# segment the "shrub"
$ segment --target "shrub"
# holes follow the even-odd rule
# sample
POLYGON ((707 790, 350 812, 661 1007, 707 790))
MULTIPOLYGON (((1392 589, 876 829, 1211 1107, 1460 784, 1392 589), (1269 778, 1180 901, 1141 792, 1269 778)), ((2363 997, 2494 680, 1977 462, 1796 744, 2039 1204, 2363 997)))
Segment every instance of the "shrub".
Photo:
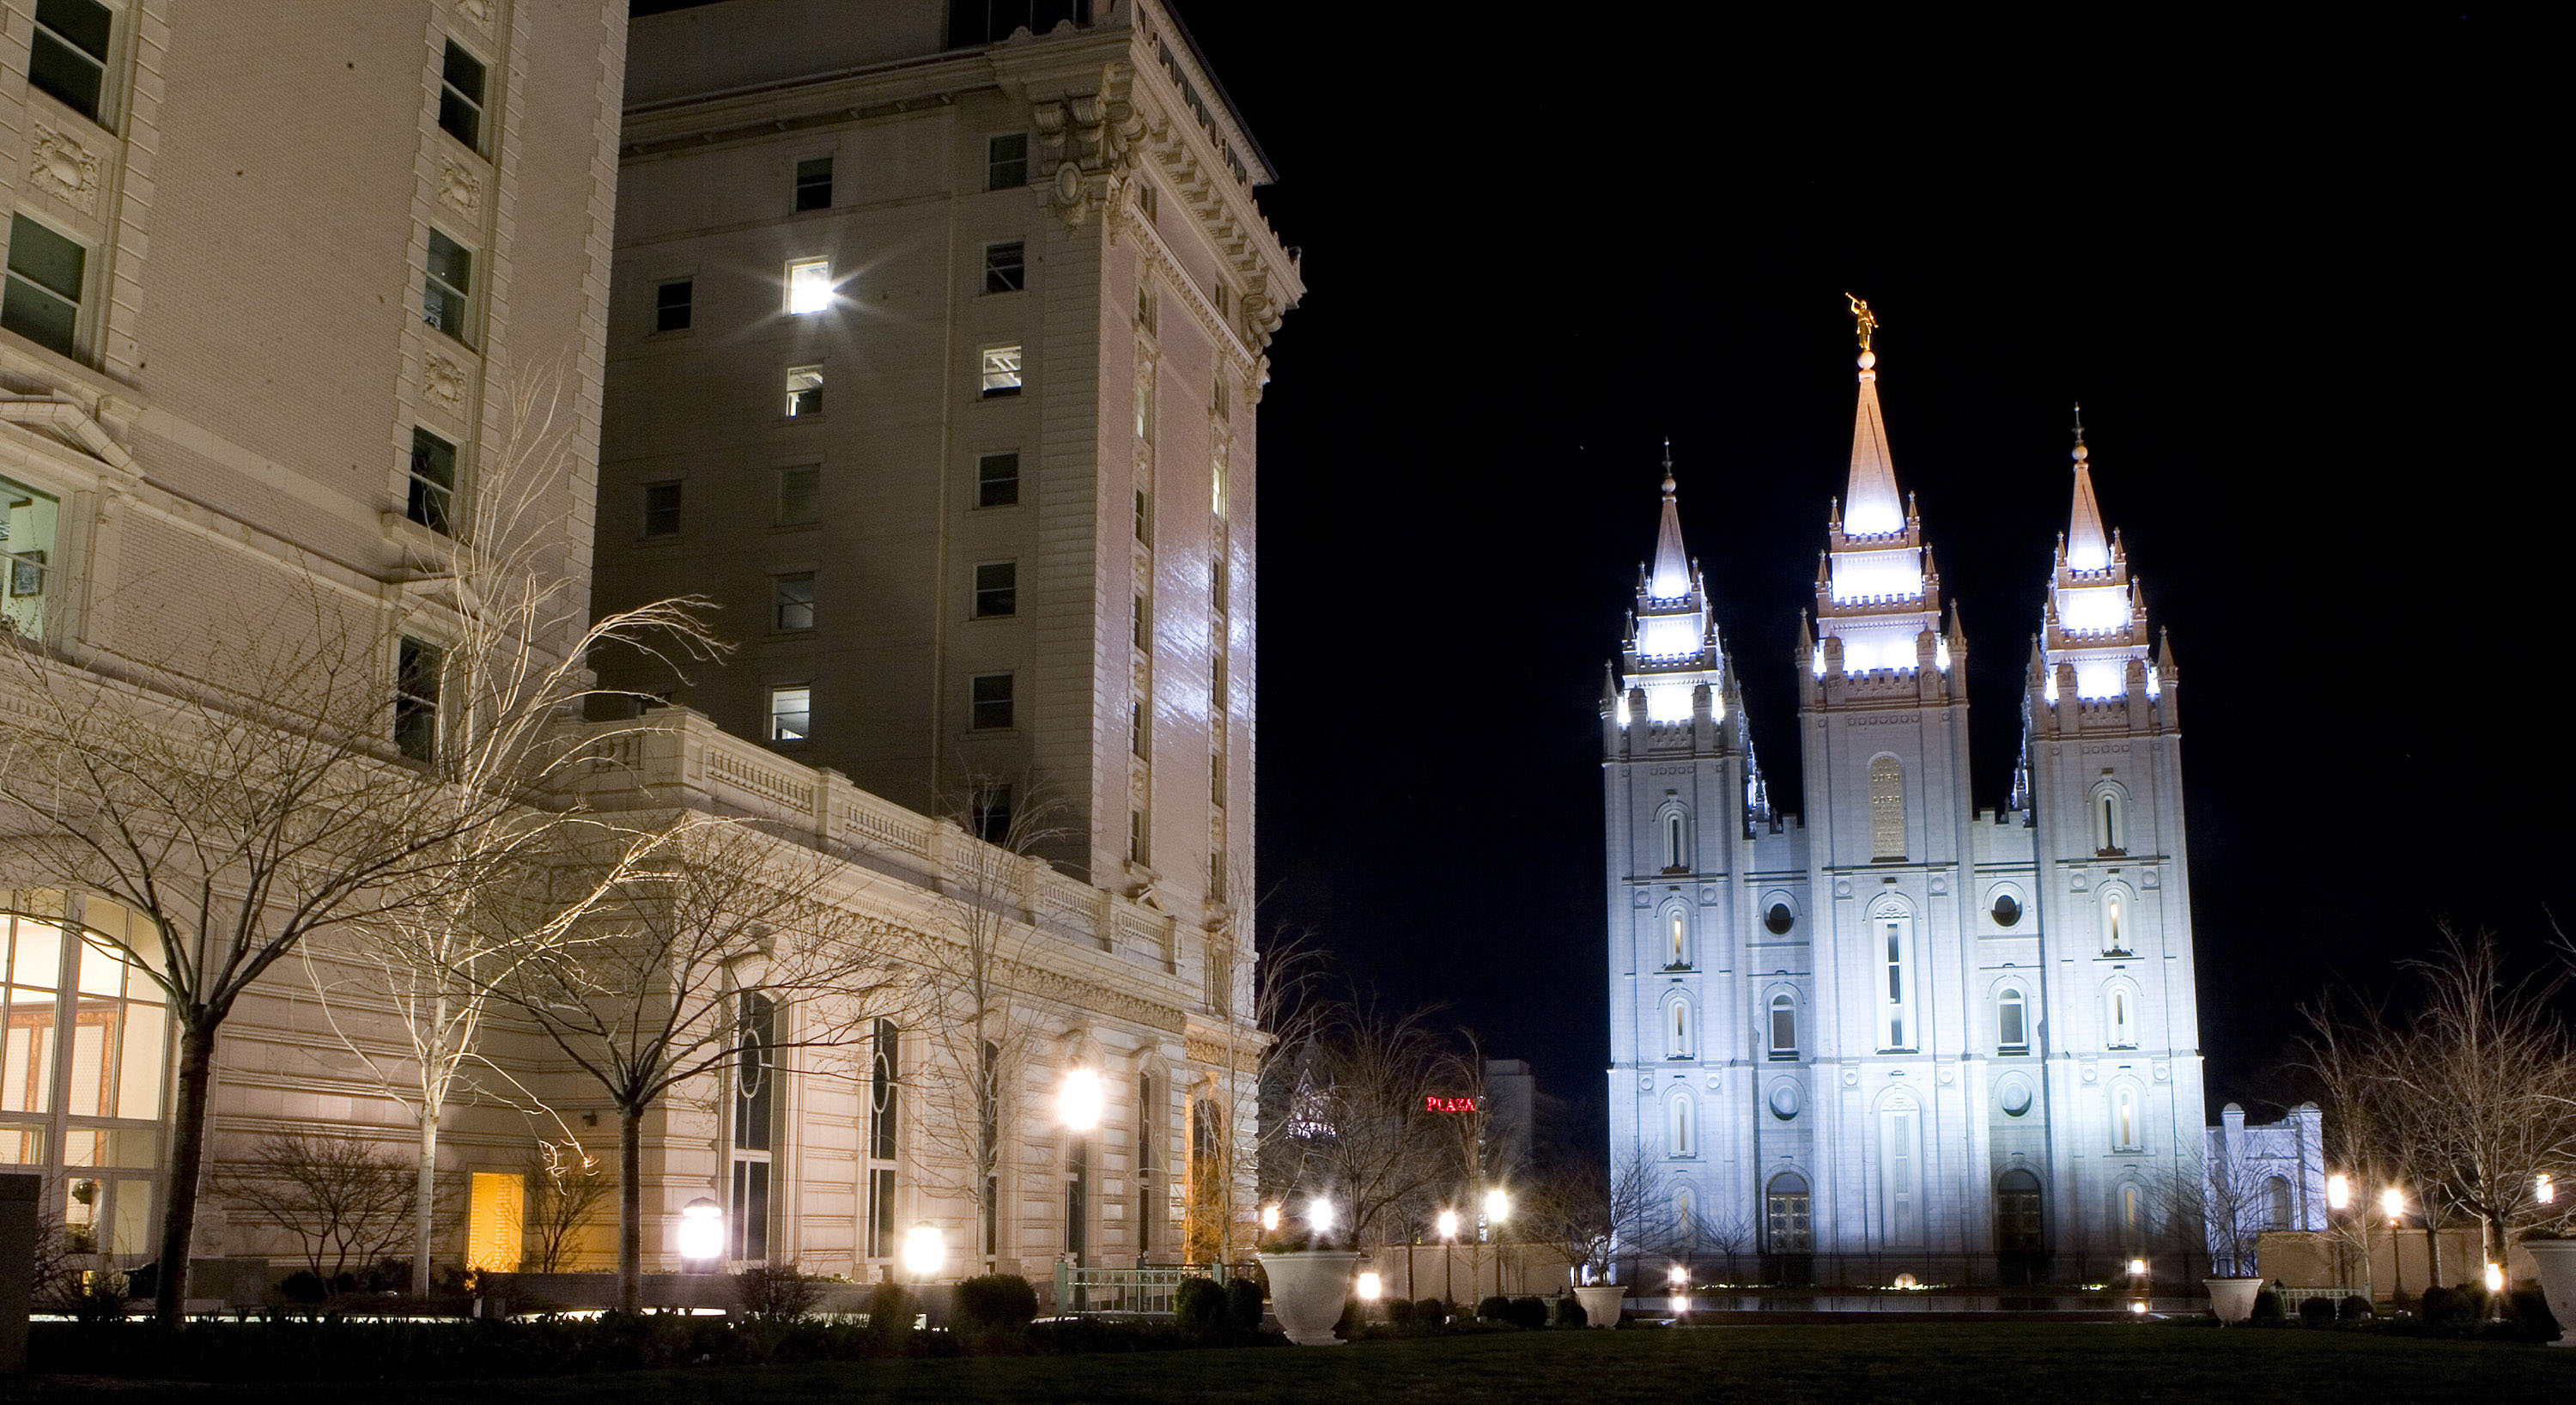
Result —
POLYGON ((1388 1301, 1386 1308, 1387 1321, 1390 1325, 1399 1327, 1409 1325, 1413 1318, 1413 1304, 1410 1300, 1396 1298, 1388 1301))
POLYGON ((1478 1320, 1501 1323, 1509 1321, 1510 1309, 1510 1299, 1501 1295, 1490 1295, 1477 1302, 1476 1315, 1478 1320))
POLYGON ((318 1304, 329 1296, 329 1286, 317 1273, 304 1269, 289 1275, 279 1284, 279 1292, 286 1301, 292 1303, 318 1304))
POLYGON ((2548 1305, 2544 1293, 2537 1288, 2523 1288, 2512 1291, 2509 1310, 2531 1340, 2547 1342, 2557 1340, 2561 1332, 2561 1326, 2548 1305))
POLYGON ((1540 1329, 1546 1327, 1548 1320, 1548 1308, 1544 1300, 1534 1296, 1523 1296, 1512 1300, 1507 1320, 1524 1329, 1540 1329))
POLYGON ((1347 1341, 1354 1335, 1363 1319, 1363 1305, 1356 1296, 1346 1297, 1344 1309, 1337 1319, 1334 1330, 1335 1335, 1347 1341))
POLYGON ((735 1275, 734 1289, 745 1316, 755 1320, 790 1321, 809 1315, 823 1293, 819 1280, 805 1275, 793 1263, 784 1265, 767 1265, 748 1268, 735 1275))
POLYGON ((900 1284, 889 1282, 879 1285, 870 1302, 866 1327, 869 1354, 891 1356, 906 1354, 910 1347, 917 1308, 900 1284))
POLYGON ((2337 1309, 2339 1319, 2346 1322, 2366 1321, 2374 1317, 2374 1310, 2369 1300, 2361 1295, 2350 1295, 2340 1300, 2337 1309))
POLYGON ((1559 1327, 1585 1327, 1589 1325, 1587 1316, 1579 1300, 1572 1295, 1561 1293, 1554 1301, 1554 1322, 1559 1327))
POLYGON ((1020 1336, 1037 1314, 1037 1297, 1033 1286, 1023 1276, 995 1274, 964 1279, 956 1285, 952 1315, 957 1329, 968 1334, 990 1336, 1020 1336))
POLYGON ((2285 1317, 2282 1294, 2267 1287, 2258 1292, 2248 1320, 2256 1322, 2281 1322, 2285 1317))
POLYGON ((1231 1328, 1231 1301, 1226 1288, 1207 1278, 1189 1277, 1180 1282, 1174 1296, 1174 1322, 1185 1340, 1203 1343, 1222 1340, 1231 1328))
POLYGON ((1435 1326, 1445 1323, 1450 1315, 1448 1305, 1440 1299, 1426 1298, 1415 1303, 1414 1318, 1418 1325, 1435 1326))
POLYGON ((2323 1298, 2308 1298, 2299 1305, 2298 1314, 2303 1324, 2313 1326, 2331 1325, 2336 1317, 2336 1304, 2334 1300, 2323 1298))
POLYGON ((1248 1277, 1228 1279, 1224 1287, 1224 1298, 1228 1319, 1237 1331, 1247 1335, 1259 1332, 1263 1314, 1263 1293, 1259 1283, 1248 1277))
POLYGON ((2456 1313, 2455 1293, 2450 1289, 2437 1285, 2431 1285, 2426 1288, 2418 1302, 2417 1312, 2420 1319, 2427 1323, 2441 1323, 2450 1320, 2456 1313))

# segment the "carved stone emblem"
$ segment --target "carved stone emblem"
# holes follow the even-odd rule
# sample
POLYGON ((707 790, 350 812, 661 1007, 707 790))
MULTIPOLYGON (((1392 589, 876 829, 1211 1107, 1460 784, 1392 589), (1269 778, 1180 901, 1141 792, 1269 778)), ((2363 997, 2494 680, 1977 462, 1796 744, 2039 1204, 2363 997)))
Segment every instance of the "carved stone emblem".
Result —
POLYGON ((466 377, 464 368, 454 361, 442 355, 431 353, 426 359, 426 389, 431 396, 453 405, 461 405, 464 395, 466 377))
POLYGON ((454 160, 445 160, 443 165, 438 194, 439 200, 462 213, 470 216, 479 213, 480 197, 480 183, 473 172, 454 160))
POLYGON ((488 27, 490 22, 490 0, 457 0, 457 9, 479 26, 488 27))
POLYGON ((30 147, 29 175, 41 191, 85 213, 96 214, 100 190, 100 159, 75 141, 40 123, 33 123, 30 147))

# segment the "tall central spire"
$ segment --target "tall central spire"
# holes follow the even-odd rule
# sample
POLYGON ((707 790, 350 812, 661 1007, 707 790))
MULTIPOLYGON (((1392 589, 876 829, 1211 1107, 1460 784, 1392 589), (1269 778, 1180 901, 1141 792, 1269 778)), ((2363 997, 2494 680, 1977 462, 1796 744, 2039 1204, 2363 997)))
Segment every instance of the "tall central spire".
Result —
POLYGON ((1875 355, 1870 346, 1878 323, 1865 301, 1847 295, 1857 321, 1861 351, 1857 361, 1859 389, 1851 463, 1842 519, 1843 530, 1851 536, 1875 536, 1896 533, 1904 528, 1905 513, 1893 474, 1875 381, 1875 355))
POLYGON ((2074 485, 2066 552, 2067 565, 2080 573, 2106 569, 2111 563, 2109 543, 2090 476, 2088 450, 2084 442, 2080 405, 2075 408, 2075 442, 2072 452, 2074 485))
POLYGON ((1659 599, 1678 599, 1690 593, 1691 576, 1678 516, 1677 491, 1669 439, 1664 444, 1661 515, 1650 586, 1651 595, 1659 599))

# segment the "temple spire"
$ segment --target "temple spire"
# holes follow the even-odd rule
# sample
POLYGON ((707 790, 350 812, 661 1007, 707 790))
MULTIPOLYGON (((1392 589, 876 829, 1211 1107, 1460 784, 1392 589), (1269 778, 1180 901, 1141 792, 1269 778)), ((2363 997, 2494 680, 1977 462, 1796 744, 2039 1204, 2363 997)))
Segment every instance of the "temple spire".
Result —
POLYGON ((2091 480, 2079 404, 2075 408, 2075 442, 2072 452, 2074 480, 2070 525, 2066 540, 2066 563, 2076 571, 2097 571, 2108 567, 2111 561, 2109 544, 2091 480))
POLYGON ((1895 483, 1875 382, 1875 355, 1871 346, 1877 323, 1866 302, 1846 293, 1854 315, 1861 349, 1858 359, 1859 389, 1848 487, 1843 506, 1843 531, 1853 536, 1876 536, 1902 531, 1905 520, 1903 504, 1895 483))
POLYGON ((1657 599, 1676 599, 1690 594, 1691 576, 1678 516, 1677 498, 1669 438, 1664 445, 1661 515, 1656 552, 1649 587, 1651 595, 1657 599))

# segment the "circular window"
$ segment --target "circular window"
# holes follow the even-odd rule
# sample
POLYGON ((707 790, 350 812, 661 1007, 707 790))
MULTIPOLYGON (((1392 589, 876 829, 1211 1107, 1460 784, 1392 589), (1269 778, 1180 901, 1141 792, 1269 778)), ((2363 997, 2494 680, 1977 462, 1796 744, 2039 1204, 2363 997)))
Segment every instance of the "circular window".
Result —
POLYGON ((1794 1119, 1800 1109, 1800 1095, 1796 1084, 1784 1082, 1774 1086, 1769 1095, 1768 1104, 1771 1111, 1779 1119, 1785 1121, 1794 1119))
POLYGON ((1764 919, 1765 928, 1775 936, 1788 934, 1794 926, 1794 915, 1787 904, 1775 902, 1768 910, 1764 919))
POLYGON ((2007 928, 2016 925, 2022 914, 2021 904, 2010 892, 2003 892, 1996 896, 1991 911, 1993 919, 1998 926, 2007 928))
POLYGON ((2033 1101, 2031 1091, 2027 1085, 2018 1081, 2007 1083, 2000 1091, 1999 1104, 2006 1115, 2017 1118, 2025 1115, 2030 1109, 2033 1101))

